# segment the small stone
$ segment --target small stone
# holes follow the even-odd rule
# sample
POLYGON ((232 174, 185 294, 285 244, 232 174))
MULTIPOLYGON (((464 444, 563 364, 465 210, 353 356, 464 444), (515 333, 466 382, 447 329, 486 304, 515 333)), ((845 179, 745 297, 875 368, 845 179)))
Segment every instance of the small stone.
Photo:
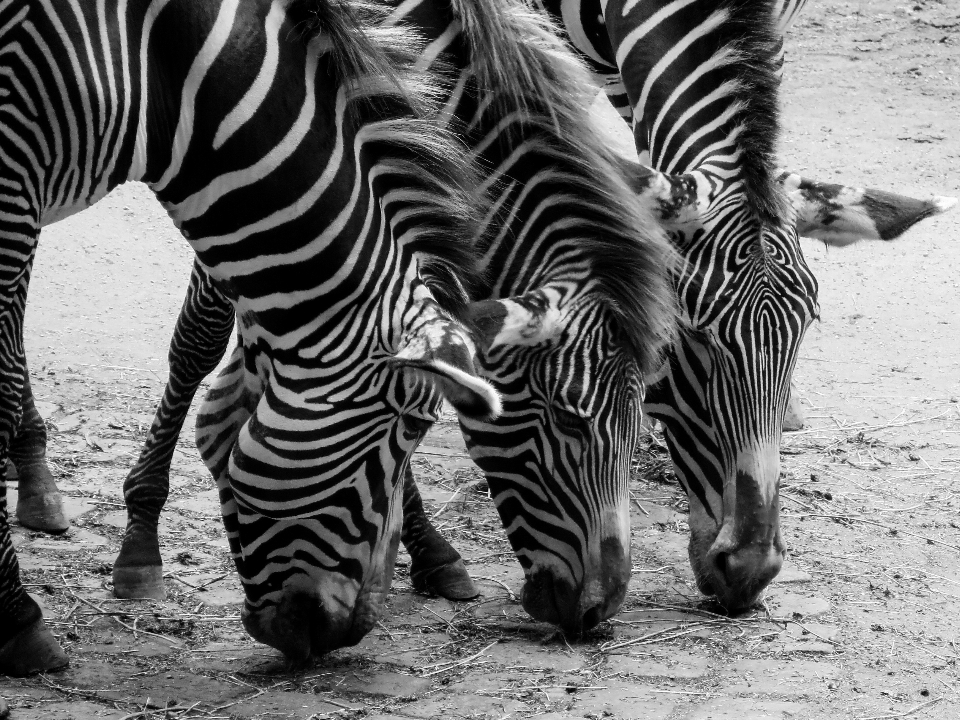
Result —
POLYGON ((838 627, 812 622, 805 622, 801 625, 793 623, 789 626, 788 631, 792 639, 806 641, 834 641, 839 631, 838 627))
POLYGON ((63 504, 64 512, 68 520, 72 522, 84 514, 96 508, 96 505, 84 499, 67 496, 63 496, 63 504))
POLYGON ((661 660, 653 659, 648 656, 625 654, 627 655, 616 655, 612 654, 608 656, 607 667, 608 671, 646 678, 693 679, 705 677, 710 672, 710 661, 709 657, 678 652, 667 659, 661 660))
POLYGON ((769 598, 776 606, 779 614, 797 619, 813 617, 824 614, 830 610, 830 603, 821 597, 807 597, 794 593, 773 591, 769 598))
POLYGON ((692 714, 685 716, 690 720, 784 720, 798 716, 809 707, 805 703, 774 701, 758 701, 754 698, 717 698, 701 705, 692 714))
POLYGON ((786 654, 793 654, 804 653, 824 655, 829 654, 833 654, 836 650, 835 646, 828 643, 820 642, 796 642, 792 643, 785 643, 782 651, 786 654))
POLYGON ((127 522, 127 514, 126 510, 119 510, 105 514, 100 520, 101 525, 122 529, 126 528, 127 522))
POLYGON ((104 537, 81 528, 74 527, 67 534, 56 537, 60 539, 43 537, 30 543, 30 548, 73 553, 106 546, 109 541, 104 537))
POLYGON ((221 508, 218 490, 213 489, 198 493, 188 498, 177 500, 169 504, 172 507, 200 515, 220 517, 221 508))
POLYGON ((394 672, 371 669, 364 672, 362 677, 352 672, 339 678, 332 674, 317 685, 327 685, 338 692, 357 693, 395 697, 412 697, 422 694, 431 688, 432 682, 429 678, 419 678, 394 672))
POLYGON ((671 702, 672 698, 665 697, 661 694, 652 693, 646 688, 638 684, 618 681, 605 681, 601 684, 606 687, 600 690, 587 690, 576 693, 575 710, 584 718, 591 714, 596 718, 610 717, 621 718, 643 718, 643 720, 664 720, 672 714, 675 708, 675 703, 671 702))
POLYGON ((801 569, 792 563, 786 562, 782 567, 779 573, 774 580, 775 583, 785 584, 788 583, 806 583, 812 581, 812 576, 807 572, 801 569))
POLYGON ((82 420, 79 414, 75 414, 53 421, 52 424, 57 433, 66 433, 75 431, 80 427, 82 420))

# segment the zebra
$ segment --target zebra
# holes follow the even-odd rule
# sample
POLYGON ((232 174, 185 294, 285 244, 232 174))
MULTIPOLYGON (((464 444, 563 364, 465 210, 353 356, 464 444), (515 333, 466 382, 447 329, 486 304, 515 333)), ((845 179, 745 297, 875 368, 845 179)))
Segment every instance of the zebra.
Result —
MULTIPOLYGON (((412 18, 429 41, 421 66, 451 45, 449 64, 464 71, 449 82, 453 89, 444 111, 487 172, 483 185, 493 196, 492 211, 479 226, 478 238, 484 287, 478 292, 499 297, 471 303, 469 313, 479 350, 476 362, 501 394, 501 410, 493 423, 476 424, 469 415, 461 414, 471 455, 486 472, 504 524, 527 578, 522 600, 530 615, 578 633, 619 610, 630 574, 627 478, 637 434, 641 374, 673 331, 672 294, 664 272, 671 254, 647 215, 620 209, 630 201, 630 189, 589 127, 583 101, 574 90, 590 86, 586 74, 538 16, 508 3, 462 2, 450 9, 439 6, 412 18), (581 376, 587 367, 598 385, 586 388, 581 376), (615 391, 610 396, 597 392, 602 383, 615 391)), ((211 452, 206 441, 243 422, 244 392, 236 358, 216 382, 197 420, 198 447, 215 476, 226 460, 222 453, 211 452)), ((299 622, 282 621, 287 632, 281 637, 277 615, 284 602, 247 592, 246 629, 296 660, 316 652, 317 639, 307 636, 309 606, 292 612, 299 622)), ((243 532, 242 517, 226 524, 234 548, 243 532)), ((401 7, 410 14, 420 9, 408 2, 401 7)), ((270 545, 271 562, 276 562, 278 547, 270 545)))
MULTIPOLYGON (((464 1, 457 9, 472 43, 478 81, 465 76, 455 84, 458 115, 468 132, 484 132, 473 149, 489 162, 499 148, 509 176, 487 178, 486 189, 499 197, 482 223, 483 274, 490 288, 513 295, 469 304, 468 316, 484 358, 473 358, 504 391, 503 416, 525 433, 535 427, 538 443, 522 448, 509 475, 501 461, 501 516, 511 518, 508 531, 529 579, 523 602, 534 615, 577 631, 594 625, 620 608, 629 575, 629 533, 626 486, 631 448, 636 442, 641 370, 648 368, 676 325, 671 292, 664 271, 672 254, 648 216, 637 210, 620 211, 620 205, 630 206, 630 189, 591 130, 582 104, 570 91, 587 86, 587 76, 540 19, 519 8, 464 1), (567 378, 571 367, 623 391, 611 400, 567 378), (513 90, 477 100, 476 83, 485 91, 493 83, 513 90), (520 171, 533 174, 523 182, 507 180, 520 171), (463 108, 473 108, 474 117, 463 120, 463 108), (527 247, 513 241, 514 236, 527 238, 527 247)), ((234 478, 223 479, 251 422, 244 423, 259 393, 257 367, 263 352, 249 341, 257 328, 240 312, 241 346, 210 391, 198 421, 198 443, 205 461, 220 482, 225 522, 247 595, 243 622, 252 635, 298 660, 359 637, 357 628, 311 624, 317 608, 297 573, 276 569, 276 552, 268 563, 262 555, 264 533, 254 533, 251 547, 241 547, 256 519, 233 496, 234 478), (280 578, 278 587, 245 582, 256 572, 280 578), (223 440, 240 433, 237 447, 223 440)), ((428 356, 411 341, 394 362, 444 376, 439 381, 463 380, 479 408, 474 415, 494 415, 482 389, 428 356)), ((388 552, 375 568, 369 595, 383 594, 392 561, 388 552)), ((292 535, 290 553, 338 551, 292 535)), ((288 511, 268 489, 252 499, 276 514, 288 511)), ((413 436, 422 434, 432 416, 404 416, 413 436)), ((361 628, 375 618, 374 608, 358 607, 361 628)), ((290 523, 270 517, 269 532, 286 533, 290 523)), ((481 427, 495 439, 501 455, 513 441, 481 427)), ((429 46, 439 48, 457 36, 450 29, 429 46)), ((344 584, 332 588, 333 602, 350 592, 344 584)), ((472 444, 482 454, 492 440, 477 437, 472 444)), ((426 330, 420 346, 434 340, 426 330)), ((430 327, 435 317, 417 317, 430 327)))
MULTIPOLYGON (((170 350, 171 377, 143 452, 124 484, 130 518, 121 550, 114 567, 114 587, 120 597, 162 596, 162 573, 156 529, 158 517, 166 498, 170 458, 191 398, 201 379, 215 367, 223 353, 233 326, 232 306, 202 276, 202 268, 196 268, 170 350)), ((812 183, 797 176, 783 176, 777 180, 787 189, 803 234, 828 233, 835 239, 844 236, 889 238, 920 217, 937 210, 937 203, 915 201, 885 193, 812 183)), ((404 525, 402 540, 412 554, 411 574, 415 587, 461 599, 477 594, 456 552, 433 530, 425 516, 408 467, 404 483, 404 525)), ((695 182, 689 177, 675 178, 628 163, 625 171, 635 184, 634 191, 648 203, 666 228, 676 232, 694 234, 699 223, 695 182)), ((42 465, 34 450, 29 468, 42 465)), ((43 433, 42 420, 34 432, 43 433)), ((42 451, 43 443, 30 445, 42 451)), ((21 471, 21 489, 26 479, 21 471)), ((567 424, 576 426, 575 417, 567 424)))
MULTIPOLYGON (((468 233, 488 210, 476 190, 476 174, 454 138, 431 120, 437 88, 431 77, 411 67, 418 39, 400 29, 359 31, 354 10, 319 0, 276 0, 272 2, 145 0, 90 4, 45 0, 35 3, 0 3, 1 186, 0 261, 0 454, 4 461, 19 419, 25 364, 21 329, 31 266, 40 228, 93 204, 119 183, 132 179, 147 181, 193 247, 200 263, 239 312, 242 344, 234 363, 251 386, 263 385, 264 411, 259 412, 254 447, 277 423, 286 434, 282 449, 309 456, 316 438, 294 437, 307 412, 320 412, 341 441, 365 448, 360 466, 325 481, 337 500, 361 490, 368 498, 364 520, 370 558, 355 558, 316 578, 316 585, 364 584, 374 591, 396 548, 399 478, 422 435, 422 417, 435 414, 442 395, 464 414, 496 415, 500 397, 474 370, 474 341, 462 323, 477 258, 468 233), (323 355, 319 347, 336 335, 336 353, 323 355), (349 372, 331 370, 347 360, 349 372)), ((68 660, 42 622, 42 612, 21 585, 4 502, 0 505, 0 673, 18 675, 62 667, 68 660)), ((365 631, 369 617, 353 608, 378 603, 377 593, 358 593, 337 610, 315 605, 313 615, 331 629, 325 642, 337 644, 365 631)), ((234 489, 256 496, 258 483, 296 479, 311 462, 242 464, 243 484, 222 488, 225 507, 235 502, 234 489)), ((225 435, 213 439, 212 445, 238 462, 255 458, 248 434, 246 448, 225 435)), ((249 587, 263 582, 245 560, 237 565, 249 587)), ((323 536, 322 522, 292 522, 296 530, 323 536)), ((291 600, 299 603, 319 592, 311 586, 291 600)))
POLYGON ((798 240, 798 228, 832 241, 864 231, 884 236, 897 235, 916 221, 950 206, 946 198, 918 201, 873 191, 854 191, 775 171, 774 152, 778 129, 778 94, 783 50, 782 35, 804 3, 796 0, 621 0, 537 0, 537 5, 561 24, 568 38, 594 72, 596 82, 632 129, 641 165, 632 162, 637 197, 660 217, 682 259, 674 280, 681 310, 681 330, 664 366, 651 376, 643 410, 661 421, 677 476, 690 500, 690 559, 699 588, 732 612, 748 608, 780 569, 786 549, 779 528, 779 444, 794 364, 805 329, 819 315, 816 280, 806 265, 798 240))

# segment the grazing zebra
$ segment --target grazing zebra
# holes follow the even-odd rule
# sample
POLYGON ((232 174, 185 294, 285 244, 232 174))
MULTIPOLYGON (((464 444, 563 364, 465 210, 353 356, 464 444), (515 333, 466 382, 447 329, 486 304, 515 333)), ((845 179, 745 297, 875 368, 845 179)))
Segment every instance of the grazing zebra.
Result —
MULTIPOLYGON (((223 432, 207 445, 230 462, 231 482, 220 487, 227 527, 240 517, 240 542, 263 552, 268 545, 331 547, 330 562, 309 575, 300 547, 286 568, 268 565, 245 546, 237 565, 249 593, 255 596, 287 582, 276 621, 299 623, 301 610, 309 605, 319 650, 353 641, 370 628, 399 537, 399 478, 443 394, 464 414, 496 415, 500 398, 474 371, 473 341, 460 322, 477 257, 467 237, 488 210, 475 186, 476 177, 453 136, 416 114, 433 113, 437 88, 430 77, 412 67, 418 38, 399 29, 359 31, 355 13, 340 5, 314 0, 239 1, 127 0, 84 5, 58 0, 0 4, 0 156, 0 389, 0 459, 5 461, 19 418, 25 374, 22 327, 30 270, 40 228, 88 206, 129 178, 150 184, 241 321, 241 349, 230 368, 242 376, 245 405, 224 409, 223 422, 253 412, 238 440, 223 432), (338 606, 323 604, 332 587, 338 606)), ((0 485, 0 673, 19 675, 63 666, 68 660, 42 622, 41 610, 22 587, 0 485)))
MULTIPOLYGON (((475 134, 475 153, 498 170, 485 180, 497 200, 480 224, 484 284, 480 293, 501 292, 507 299, 472 303, 467 310, 485 358, 476 360, 510 393, 503 405, 508 429, 524 438, 525 445, 499 464, 501 515, 511 518, 508 531, 530 580, 523 599, 531 613, 576 631, 594 625, 620 607, 629 575, 629 532, 626 489, 630 452, 636 440, 641 369, 648 367, 675 325, 671 290, 663 272, 671 253, 648 217, 636 210, 620 213, 619 206, 630 206, 631 191, 591 129, 581 99, 570 93, 587 85, 586 75, 537 17, 517 8, 466 2, 457 8, 466 28, 463 51, 476 58, 477 79, 466 74, 454 85, 458 126, 465 135, 475 134), (609 398, 596 392, 600 384, 621 390, 609 398), (507 87, 493 96, 486 87, 507 87)), ((373 618, 372 601, 357 608, 361 619, 350 629, 329 615, 317 625, 315 596, 294 567, 308 554, 363 552, 363 548, 318 543, 315 534, 304 540, 307 509, 295 505, 312 501, 281 494, 288 486, 252 487, 246 483, 250 471, 269 472, 301 426, 270 427, 257 415, 244 424, 259 396, 258 413, 286 400, 270 383, 261 394, 259 366, 265 353, 255 326, 240 312, 242 348, 217 380, 198 421, 198 445, 220 483, 228 534, 247 593, 244 622, 250 633, 298 659, 356 639, 373 618), (269 459, 244 455, 244 443, 269 432, 278 438, 269 459), (229 438, 240 436, 229 457, 229 438), (246 506, 266 509, 258 517, 246 506)), ((421 356, 428 351, 411 342, 398 355, 398 362, 439 374, 448 368, 421 356)), ((462 408, 491 415, 485 392, 452 368, 446 378, 465 382, 458 390, 482 408, 462 408)), ((484 428, 489 436, 472 442, 481 454, 495 441, 500 454, 508 454, 519 439, 484 428)), ((368 596, 385 591, 390 558, 376 566, 368 596)), ((351 592, 347 584, 330 583, 319 603, 335 602, 351 592)), ((448 17, 431 47, 438 50, 457 37, 448 17)), ((413 438, 420 434, 431 418, 425 412, 420 418, 405 417, 413 438)), ((338 496, 333 510, 360 511, 356 503, 338 496)), ((314 421, 314 408, 300 408, 297 423, 314 421)), ((436 319, 421 313, 417 319, 433 326, 436 319)))
POLYGON ((682 318, 681 331, 664 367, 654 377, 643 408, 662 421, 674 466, 690 500, 690 559, 700 588, 732 611, 748 607, 780 569, 785 548, 780 534, 778 512, 779 443, 794 362, 805 329, 818 314, 816 281, 806 265, 797 238, 798 228, 832 241, 862 230, 884 237, 901 232, 924 216, 947 208, 943 198, 920 202, 874 191, 847 192, 840 186, 829 186, 774 172, 774 152, 778 129, 778 89, 782 58, 782 34, 804 3, 787 0, 537 0, 563 27, 615 107, 632 128, 640 160, 654 171, 634 165, 634 188, 660 217, 682 259, 675 280, 682 318))
POLYGON ((497 509, 525 575, 521 604, 535 619, 551 622, 576 635, 615 613, 623 602, 631 570, 628 484, 633 453, 638 439, 643 372, 659 364, 659 349, 672 338, 677 324, 669 273, 674 258, 667 243, 651 237, 651 220, 640 209, 586 108, 594 91, 589 76, 541 15, 509 0, 453 1, 453 11, 441 0, 383 0, 396 7, 393 22, 409 22, 431 41, 421 62, 459 68, 445 114, 488 173, 483 182, 491 190, 497 213, 488 217, 479 240, 485 295, 508 300, 477 302, 470 313, 483 351, 478 356, 484 374, 501 394, 503 410, 493 422, 460 416, 469 454, 484 472, 497 509))
MULTIPOLYGON (((629 575, 629 527, 626 492, 632 450, 637 440, 641 368, 650 367, 657 349, 674 330, 671 295, 664 271, 671 255, 647 217, 631 208, 631 191, 591 129, 582 101, 589 79, 539 17, 511 4, 464 2, 451 9, 426 2, 402 5, 396 12, 423 32, 431 44, 421 63, 433 62, 442 51, 448 54, 438 68, 460 67, 445 114, 477 155, 494 208, 477 230, 484 282, 478 294, 502 297, 471 304, 470 315, 481 347, 480 365, 503 396, 503 409, 496 423, 465 427, 471 453, 486 471, 504 523, 528 579, 522 600, 532 615, 578 633, 614 613, 622 603, 629 575), (477 86, 487 89, 479 100, 477 86)), ((153 494, 142 484, 128 486, 131 525, 152 536, 149 563, 127 563, 124 554, 135 545, 130 528, 115 570, 115 580, 140 571, 159 578, 155 522, 166 491, 165 475, 153 494), (140 514, 139 494, 145 495, 150 514, 140 514)), ((405 483, 405 540, 416 563, 437 547, 410 482, 405 483)), ((227 396, 226 408, 238 408, 239 370, 230 366, 211 394, 227 396)), ((292 657, 310 652, 297 625, 281 649, 292 657)), ((206 406, 198 420, 198 443, 205 455, 209 410, 206 406)), ((223 348, 215 342, 206 346, 207 364, 215 364, 223 348)), ((219 338, 229 330, 229 312, 221 314, 219 338)), ((447 567, 435 558, 424 571, 447 567)), ((262 629, 247 623, 256 638, 262 629)))
MULTIPOLYGON (((453 9, 428 1, 399 5, 393 23, 412 23, 430 42, 421 63, 460 69, 444 114, 488 171, 484 180, 494 210, 477 229, 483 284, 476 295, 497 298, 471 304, 470 313, 481 351, 478 360, 488 378, 501 393, 503 409, 495 423, 464 425, 470 453, 486 472, 506 529, 528 578, 522 601, 531 614, 579 633, 618 610, 629 578, 629 531, 627 486, 632 449, 637 441, 641 369, 649 367, 676 324, 666 271, 672 256, 650 219, 638 209, 613 157, 600 145, 583 101, 590 89, 589 78, 541 18, 512 2, 458 2, 453 9)), ((449 569, 442 557, 422 557, 453 550, 439 547, 418 503, 414 484, 405 483, 405 542, 424 575, 449 569)), ((214 344, 207 351, 212 364, 223 350, 214 344)), ((139 506, 138 493, 127 491, 128 504, 139 506)), ((463 573, 450 572, 449 583, 464 581, 463 573)), ((153 536, 160 502, 151 516, 153 536)), ((149 571, 159 575, 158 559, 149 571)))
MULTIPOLYGON (((156 532, 157 520, 166 497, 170 457, 190 401, 201 379, 216 365, 222 355, 233 324, 232 308, 211 284, 205 284, 196 272, 174 336, 170 357, 172 375, 142 456, 124 483, 130 518, 121 551, 114 568, 115 589, 122 596, 136 597, 162 595, 160 555, 156 532), (198 306, 190 314, 191 302, 198 306), (205 328, 207 336, 197 334, 205 328)), ((811 235, 819 230, 837 240, 843 232, 845 237, 888 237, 938 206, 876 192, 816 184, 786 175, 779 181, 788 188, 802 231, 811 235)), ((433 532, 424 515, 409 471, 404 486, 405 523, 402 538, 412 555, 411 577, 418 588, 434 590, 452 597, 465 597, 475 593, 456 553, 433 532)), ((700 225, 695 182, 688 176, 671 177, 630 166, 637 193, 645 195, 667 228, 679 233, 693 234, 700 225)), ((417 18, 428 18, 428 8, 418 8, 417 18)), ((575 427, 576 418, 569 418, 568 426, 575 427)), ((428 19, 418 20, 427 27, 428 19)), ((441 10, 435 17, 446 17, 441 10)), ((25 486, 21 471, 21 489, 25 486)))

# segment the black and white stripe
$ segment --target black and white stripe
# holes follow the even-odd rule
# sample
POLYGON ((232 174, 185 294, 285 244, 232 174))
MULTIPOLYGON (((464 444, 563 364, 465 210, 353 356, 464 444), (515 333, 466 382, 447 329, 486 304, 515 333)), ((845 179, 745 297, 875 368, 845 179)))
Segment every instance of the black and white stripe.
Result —
MULTIPOLYGON (((247 595, 246 624, 256 636, 298 658, 352 641, 372 624, 397 541, 402 473, 423 429, 407 418, 432 417, 440 397, 435 388, 456 390, 462 409, 486 414, 496 410, 496 394, 472 374, 472 341, 450 313, 462 313, 475 259, 467 238, 481 212, 472 168, 449 133, 416 114, 433 111, 434 78, 412 68, 419 40, 397 29, 361 31, 355 12, 368 17, 371 11, 319 0, 177 2, 173 0, 109 0, 83 5, 67 0, 40 0, 35 3, 0 2, 0 159, 0 454, 6 454, 17 422, 24 377, 22 322, 30 266, 40 227, 84 208, 127 179, 148 182, 197 253, 200 268, 231 302, 240 320, 241 348, 205 406, 200 431, 205 458, 219 477, 226 524, 247 595), (437 371, 447 379, 439 385, 408 366, 437 371), (291 623, 292 634, 270 624, 274 616, 291 623), (297 624, 304 605, 311 607, 309 622, 297 624), (338 603, 325 604, 330 590, 338 603)), ((22 588, 4 516, 0 533, 0 673, 48 669, 64 662, 22 588)), ((210 337, 222 341, 225 316, 210 337)))
POLYGON ((683 317, 681 333, 649 393, 645 407, 662 420, 677 474, 691 498, 691 561, 701 587, 733 610, 750 604, 779 568, 783 549, 777 515, 780 428, 797 351, 805 329, 817 312, 817 287, 800 251, 793 214, 777 184, 774 172, 782 34, 800 10, 804 1, 764 0, 709 2, 705 0, 583 0, 568 3, 544 0, 545 10, 562 19, 571 39, 608 89, 607 95, 632 127, 640 159, 656 170, 685 178, 682 187, 695 188, 699 223, 670 233, 682 259, 675 280, 683 317))

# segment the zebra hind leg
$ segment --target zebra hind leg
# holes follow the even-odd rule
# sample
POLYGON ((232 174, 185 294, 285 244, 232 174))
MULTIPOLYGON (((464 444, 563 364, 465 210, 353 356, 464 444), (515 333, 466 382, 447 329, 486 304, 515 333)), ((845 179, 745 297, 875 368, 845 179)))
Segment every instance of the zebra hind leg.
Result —
POLYGON ((159 518, 168 496, 170 468, 181 430, 198 387, 205 377, 213 372, 226 351, 234 324, 234 311, 228 300, 216 290, 206 273, 195 264, 185 300, 176 324, 169 350, 169 378, 143 449, 137 461, 124 482, 124 495, 128 516, 126 531, 113 570, 114 594, 120 598, 165 598, 158 530, 159 518))
POLYGON ((427 517, 412 471, 408 465, 404 477, 402 542, 411 557, 411 580, 415 590, 424 594, 437 595, 452 600, 467 600, 477 597, 480 593, 467 572, 461 556, 438 532, 427 517))
POLYGON ((12 439, 8 467, 13 464, 18 478, 18 499, 16 512, 19 523, 28 529, 55 534, 64 533, 70 526, 64 510, 62 498, 46 460, 47 433, 44 422, 36 408, 27 372, 25 376, 22 400, 22 417, 16 436, 12 439))

